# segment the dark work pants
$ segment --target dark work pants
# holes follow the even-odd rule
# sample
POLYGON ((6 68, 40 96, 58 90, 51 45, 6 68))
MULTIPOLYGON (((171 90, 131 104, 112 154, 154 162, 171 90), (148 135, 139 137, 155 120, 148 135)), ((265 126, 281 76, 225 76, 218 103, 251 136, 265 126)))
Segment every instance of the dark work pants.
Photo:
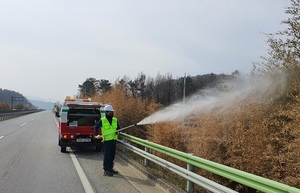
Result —
POLYGON ((109 141, 105 141, 103 147, 104 158, 103 163, 103 168, 104 170, 108 170, 108 171, 112 170, 113 166, 114 158, 115 158, 116 146, 116 140, 111 140, 109 141))

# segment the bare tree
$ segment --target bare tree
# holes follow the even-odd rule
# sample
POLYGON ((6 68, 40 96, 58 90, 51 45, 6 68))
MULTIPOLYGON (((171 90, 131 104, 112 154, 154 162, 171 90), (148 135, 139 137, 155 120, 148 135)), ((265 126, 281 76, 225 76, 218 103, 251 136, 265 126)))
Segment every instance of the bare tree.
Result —
POLYGON ((288 61, 294 60, 299 62, 300 58, 300 0, 291 0, 291 6, 287 7, 285 11, 290 17, 286 20, 282 21, 282 25, 283 24, 287 25, 287 29, 276 33, 272 33, 268 34, 268 41, 270 49, 269 48, 269 53, 271 57, 268 59, 269 63, 273 63, 273 67, 281 68, 291 63, 288 61), (278 62, 274 64, 274 61, 280 61, 278 62))
POLYGON ((140 95, 143 100, 145 96, 144 97, 145 93, 146 85, 145 86, 146 79, 146 75, 142 72, 141 72, 138 77, 137 80, 137 89, 139 93, 139 97, 140 95))
POLYGON ((126 97, 128 98, 130 96, 130 92, 131 93, 129 84, 130 78, 126 76, 124 76, 121 80, 117 80, 117 83, 116 84, 120 86, 120 87, 123 91, 124 92, 126 97))

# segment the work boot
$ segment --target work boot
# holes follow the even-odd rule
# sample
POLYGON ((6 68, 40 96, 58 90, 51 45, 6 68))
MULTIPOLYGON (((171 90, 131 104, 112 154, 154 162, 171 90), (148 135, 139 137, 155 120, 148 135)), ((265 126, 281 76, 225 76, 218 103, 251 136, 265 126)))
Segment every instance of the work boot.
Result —
POLYGON ((118 171, 117 171, 113 169, 111 169, 110 172, 114 174, 118 174, 118 171))
POLYGON ((105 170, 104 172, 104 176, 113 176, 113 173, 111 171, 105 170))

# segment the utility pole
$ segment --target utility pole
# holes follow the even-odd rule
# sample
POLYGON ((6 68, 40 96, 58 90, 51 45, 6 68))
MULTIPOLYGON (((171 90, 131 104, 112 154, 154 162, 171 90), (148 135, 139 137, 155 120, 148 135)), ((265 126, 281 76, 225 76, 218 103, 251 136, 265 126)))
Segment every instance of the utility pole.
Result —
POLYGON ((186 73, 184 74, 183 87, 183 104, 185 104, 185 97, 186 93, 185 95, 186 89, 186 73))

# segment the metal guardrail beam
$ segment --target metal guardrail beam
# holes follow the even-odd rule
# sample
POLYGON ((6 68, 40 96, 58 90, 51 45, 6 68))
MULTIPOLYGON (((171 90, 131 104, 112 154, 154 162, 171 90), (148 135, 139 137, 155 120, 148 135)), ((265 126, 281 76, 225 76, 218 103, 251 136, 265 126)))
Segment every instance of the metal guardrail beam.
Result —
POLYGON ((211 172, 218 175, 234 181, 257 190, 268 193, 299 193, 300 189, 293 187, 271 180, 249 173, 233 168, 214 162, 198 157, 176 150, 145 140, 122 133, 120 135, 122 138, 132 142, 164 154, 187 163, 211 172))
POLYGON ((238 192, 219 184, 213 181, 196 174, 175 164, 174 164, 163 159, 153 155, 147 152, 137 148, 122 141, 119 141, 124 147, 137 154, 171 171, 200 186, 212 192, 217 193, 238 193, 238 192))
POLYGON ((9 119, 14 118, 28 114, 33 113, 39 112, 43 110, 18 110, 16 111, 4 111, 0 112, 0 121, 1 121, 9 119))

